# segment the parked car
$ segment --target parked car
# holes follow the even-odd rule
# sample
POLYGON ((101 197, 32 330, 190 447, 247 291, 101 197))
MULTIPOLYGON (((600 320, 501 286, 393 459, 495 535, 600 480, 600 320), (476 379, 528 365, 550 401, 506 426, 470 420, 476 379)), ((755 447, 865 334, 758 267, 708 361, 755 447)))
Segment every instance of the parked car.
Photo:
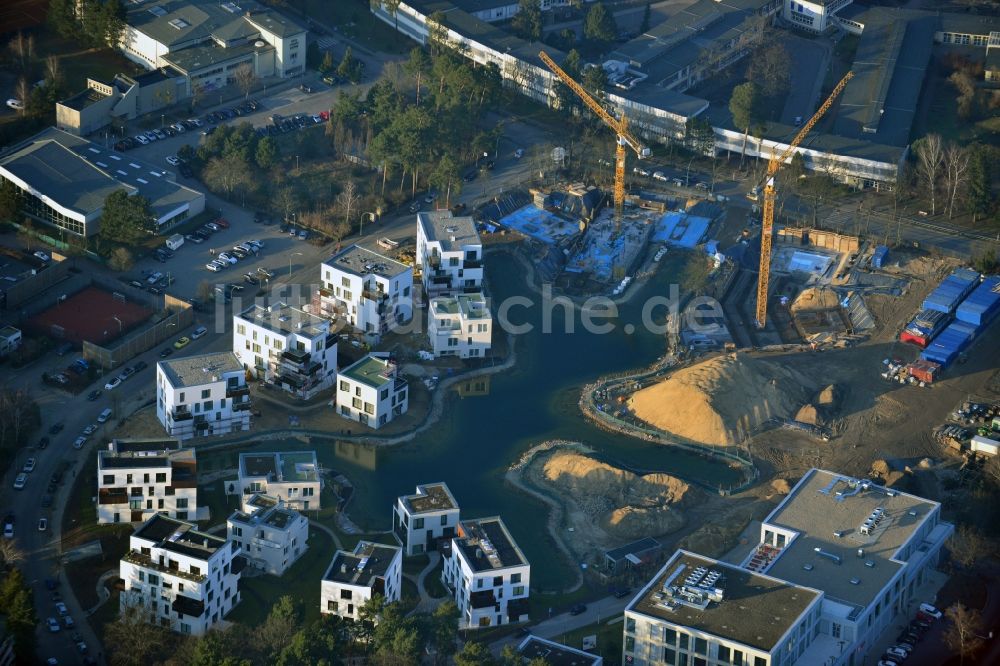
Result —
POLYGON ((89 436, 96 432, 99 426, 95 424, 90 424, 84 428, 82 432, 85 436, 89 436))
POLYGON ((926 603, 921 603, 919 607, 919 612, 931 617, 935 619, 940 619, 942 616, 942 612, 934 606, 930 604, 926 603))
POLYGON ((173 166, 177 166, 181 164, 181 161, 176 155, 166 156, 166 161, 173 166))
POLYGON ((33 457, 29 457, 25 462, 23 466, 22 471, 26 473, 30 473, 33 472, 36 466, 36 459, 33 457))
POLYGON ((587 609, 587 605, 579 603, 572 606, 569 612, 571 615, 575 616, 583 614, 587 609))
POLYGON ((173 352, 172 348, 168 347, 167 347, 160 351, 159 356, 161 358, 165 358, 170 356, 173 352))
POLYGON ((206 264, 205 267, 208 270, 212 272, 218 272, 222 270, 222 268, 217 262, 213 261, 206 264))
POLYGON ((87 441, 87 437, 81 436, 75 439, 73 445, 73 449, 80 450, 87 441))
POLYGON ((6 100, 6 106, 14 110, 22 110, 25 108, 22 100, 15 98, 10 98, 6 100))
POLYGON ((214 222, 218 227, 226 229, 230 228, 230 224, 225 218, 221 218, 221 217, 214 221, 214 222))
POLYGON ((50 442, 49 438, 46 436, 42 436, 36 445, 36 449, 37 448, 41 450, 47 448, 50 442))
POLYGON ((61 626, 57 620, 53 617, 46 618, 46 623, 48 628, 51 633, 57 633, 61 630, 61 626))
POLYGON ((23 473, 19 473, 16 477, 12 487, 16 490, 22 490, 25 486, 27 482, 28 478, 27 474, 23 473))
POLYGON ((53 435, 57 434, 63 430, 64 426, 63 422, 58 422, 50 426, 49 433, 53 435))
POLYGON ((190 339, 186 336, 182 336, 182 337, 175 341, 173 345, 174 348, 179 350, 185 347, 190 343, 190 339))
POLYGON ((43 251, 39 250, 33 253, 33 256, 44 262, 47 262, 51 260, 51 257, 43 251))
POLYGON ((519 148, 514 151, 514 156, 517 160, 518 159, 522 158, 524 154, 524 150, 521 148, 519 148))
POLYGON ((199 326, 192 332, 191 337, 192 339, 196 340, 204 336, 207 332, 207 328, 204 326, 199 326))
POLYGON ((136 373, 148 367, 148 364, 144 361, 140 360, 140 361, 136 363, 133 367, 133 372, 136 373))
POLYGON ((54 605, 60 617, 64 617, 69 614, 68 609, 64 603, 59 602, 54 605))
POLYGON ((114 389, 118 387, 121 383, 121 379, 118 377, 114 377, 106 383, 104 389, 109 391, 114 389))
POLYGON ((46 518, 40 518, 38 522, 38 531, 42 532, 47 531, 48 523, 46 518))
POLYGON ((68 615, 63 618, 64 625, 67 629, 71 629, 76 625, 72 617, 73 616, 68 615))
POLYGON ((102 394, 102 392, 100 389, 96 389, 88 393, 87 400, 92 402, 97 400, 102 394))
POLYGON ((661 171, 656 171, 651 175, 654 179, 662 181, 668 181, 667 177, 665 173, 661 171))
POLYGON ((199 244, 205 240, 192 234, 186 234, 184 239, 193 243, 199 244))

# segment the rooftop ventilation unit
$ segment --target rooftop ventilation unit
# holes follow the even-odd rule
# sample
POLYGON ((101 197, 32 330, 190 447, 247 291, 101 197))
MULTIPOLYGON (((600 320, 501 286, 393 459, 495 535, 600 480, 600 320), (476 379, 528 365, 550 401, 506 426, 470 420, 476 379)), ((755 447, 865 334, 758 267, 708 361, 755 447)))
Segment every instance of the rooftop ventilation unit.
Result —
POLYGON ((819 547, 815 547, 814 550, 819 556, 824 557, 830 560, 839 565, 842 561, 842 558, 840 556, 823 550, 819 547))

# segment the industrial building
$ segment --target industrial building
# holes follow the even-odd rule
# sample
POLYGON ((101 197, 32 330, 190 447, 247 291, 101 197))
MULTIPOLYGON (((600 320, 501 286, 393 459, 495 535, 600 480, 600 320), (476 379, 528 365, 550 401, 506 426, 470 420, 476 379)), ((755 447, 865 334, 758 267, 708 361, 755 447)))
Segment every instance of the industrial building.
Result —
POLYGON ((92 237, 99 232, 101 214, 107 196, 116 191, 125 191, 129 196, 141 195, 149 201, 153 214, 149 227, 155 231, 203 212, 205 205, 205 195, 177 183, 174 173, 129 157, 55 127, 44 130, 0 155, 0 179, 11 182, 16 188, 19 211, 38 222, 76 236, 92 237))

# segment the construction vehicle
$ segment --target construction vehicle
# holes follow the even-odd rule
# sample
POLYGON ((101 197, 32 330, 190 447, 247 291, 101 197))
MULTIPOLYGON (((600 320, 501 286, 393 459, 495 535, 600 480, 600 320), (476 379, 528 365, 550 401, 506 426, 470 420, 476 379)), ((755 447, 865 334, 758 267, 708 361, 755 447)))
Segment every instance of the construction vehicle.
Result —
POLYGON ((763 185, 763 209, 760 256, 756 309, 756 323, 759 329, 765 328, 766 320, 774 213, 776 197, 775 178, 779 169, 792 155, 797 147, 828 110, 850 80, 855 75, 850 70, 841 80, 821 106, 798 132, 787 148, 779 156, 771 155, 763 185))
POLYGON ((650 149, 642 144, 629 130, 627 119, 623 111, 617 119, 588 93, 550 58, 543 50, 538 55, 545 65, 584 102, 586 106, 617 134, 614 191, 615 221, 620 224, 622 216, 625 194, 625 171, 626 147, 632 149, 640 160, 650 156, 650 149))

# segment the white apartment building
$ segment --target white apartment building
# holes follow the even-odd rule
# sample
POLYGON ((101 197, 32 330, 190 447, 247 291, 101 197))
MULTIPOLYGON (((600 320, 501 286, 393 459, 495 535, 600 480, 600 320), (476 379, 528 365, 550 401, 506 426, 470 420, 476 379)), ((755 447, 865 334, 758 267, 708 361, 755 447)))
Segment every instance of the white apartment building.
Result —
POLYGON ((397 366, 387 353, 371 353, 339 372, 337 376, 337 409, 341 416, 362 423, 376 430, 408 410, 408 384, 399 374, 397 366))
POLYGON ((421 269, 421 277, 425 296, 430 297, 435 295, 482 289, 483 275, 483 256, 482 243, 472 217, 454 217, 450 211, 421 212, 417 214, 417 232, 416 265, 421 269))
POLYGON ((836 24, 834 18, 836 13, 853 2, 851 0, 784 0, 782 17, 796 27, 820 34, 836 24))
POLYGON ((250 429, 251 402, 244 369, 238 358, 232 352, 218 352, 161 361, 157 363, 156 389, 157 393, 157 417, 169 436, 184 440, 201 436, 225 434, 250 429))
POLYGON ((145 613, 148 621, 182 634, 201 635, 221 624, 226 616, 241 600, 238 585, 245 561, 237 544, 198 530, 195 524, 154 514, 130 536, 129 550, 120 561, 120 576, 125 583, 120 598, 121 610, 137 609, 145 613))
POLYGON ((360 608, 374 596, 380 595, 388 602, 400 601, 401 596, 402 572, 402 550, 397 546, 390 546, 360 540, 352 552, 338 550, 321 582, 321 613, 357 620, 360 608))
POLYGON ((626 608, 624 658, 634 664, 689 664, 688 657, 743 666, 861 666, 883 632, 893 632, 915 603, 933 597, 928 572, 938 563, 942 547, 953 531, 953 526, 940 520, 940 504, 908 494, 823 470, 811 469, 761 524, 761 541, 737 567, 680 550, 626 608))
POLYGON ((179 439, 116 439, 108 444, 107 450, 98 450, 97 487, 97 516, 99 524, 126 522, 138 523, 147 520, 155 513, 182 520, 201 520, 209 518, 207 507, 197 508, 197 467, 195 448, 183 448, 179 439))
POLYGON ((280 302, 265 306, 254 304, 233 316, 233 354, 258 378, 280 387, 300 398, 307 399, 334 384, 337 367, 337 336, 330 331, 331 321, 280 302))
POLYGON ((235 82, 234 71, 244 64, 250 65, 258 78, 295 76, 305 71, 307 30, 285 15, 254 0, 237 0, 222 2, 211 0, 147 0, 140 3, 126 3, 125 25, 119 46, 124 56, 148 69, 171 67, 184 75, 184 89, 178 90, 175 100, 189 96, 195 86, 207 91, 216 90, 235 82))
POLYGON ((528 601, 530 586, 530 566, 499 516, 474 520, 464 520, 459 523, 456 536, 451 540, 450 551, 445 554, 442 576, 442 580, 453 594, 460 613, 459 628, 477 628, 528 621, 528 601))
POLYGON ((393 532, 403 548, 406 556, 416 555, 436 549, 439 539, 449 543, 455 535, 460 513, 459 507, 445 482, 418 485, 414 494, 399 497, 393 509, 393 532))
POLYGON ((304 554, 308 547, 308 520, 298 512, 286 506, 284 500, 271 495, 256 493, 244 499, 242 509, 229 516, 227 520, 227 538, 241 548, 249 566, 273 575, 280 576, 304 554))
POLYGON ((475 358, 484 357, 491 347, 492 339, 492 317, 485 298, 481 292, 451 296, 440 296, 430 299, 430 312, 428 318, 428 336, 435 357, 452 356, 463 358, 475 358))
POLYGON ((411 320, 413 315, 413 271, 411 267, 358 245, 352 245, 327 259, 321 266, 322 289, 318 290, 319 312, 330 319, 341 318, 348 322, 372 344, 377 344, 383 335, 395 327, 411 320))
POLYGON ((245 496, 256 494, 265 494, 278 498, 290 507, 298 511, 317 510, 321 508, 321 493, 323 482, 320 474, 315 451, 296 451, 292 452, 257 452, 240 454, 237 480, 226 482, 226 494, 245 496))

